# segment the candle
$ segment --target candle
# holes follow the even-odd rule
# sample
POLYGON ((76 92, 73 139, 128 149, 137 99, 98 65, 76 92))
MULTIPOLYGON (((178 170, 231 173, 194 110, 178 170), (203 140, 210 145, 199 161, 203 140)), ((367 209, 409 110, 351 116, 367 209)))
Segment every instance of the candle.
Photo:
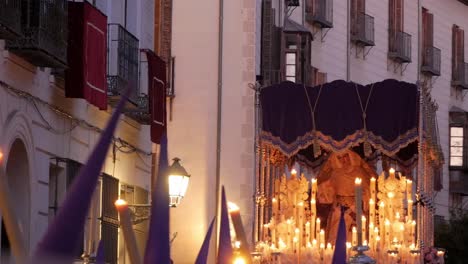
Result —
POLYGON ((365 240, 366 240, 366 217, 364 216, 362 216, 362 239, 365 240))
POLYGON ((374 201, 376 201, 376 180, 373 176, 370 181, 370 198, 374 201))
POLYGON ((311 240, 317 237, 315 235, 316 215, 316 201, 317 200, 313 199, 311 201, 311 224, 310 228, 311 236, 311 240))
POLYGON ((279 209, 279 205, 277 200, 276 198, 272 198, 272 208, 273 218, 275 218, 279 215, 278 213, 279 209))
POLYGON ((357 246, 357 231, 355 226, 353 226, 352 229, 352 244, 353 246, 357 246))
POLYGON ((356 178, 355 181, 355 201, 356 213, 357 233, 358 231, 357 238, 357 242, 359 246, 362 245, 362 194, 362 189, 361 182, 362 182, 361 178, 356 178))
POLYGON ((316 234, 315 238, 318 239, 319 239, 320 235, 320 218, 317 218, 316 222, 315 233, 316 234))
POLYGON ((310 223, 308 220, 305 225, 305 238, 306 244, 309 243, 310 243, 311 239, 311 234, 310 223))
MULTIPOLYGON (((237 241, 240 241, 240 248, 242 252, 247 253, 249 252, 247 240, 240 213, 240 209, 235 203, 229 202, 228 203, 228 211, 230 215, 235 232, 237 241)), ((272 242, 276 247, 275 226, 275 220, 273 217, 272 222, 273 223, 269 226, 271 233, 272 242)), ((267 230, 265 230, 265 233, 267 233, 267 230)))
POLYGON ((379 204, 379 228, 381 232, 381 237, 385 236, 384 235, 384 231, 385 213, 385 205, 383 201, 382 200, 379 204))
POLYGON ((406 191, 407 199, 409 200, 411 199, 412 201, 412 181, 408 179, 407 181, 406 179, 406 191))
POLYGON ((132 227, 130 210, 129 210, 127 202, 119 198, 115 203, 115 205, 119 214, 120 220, 120 227, 121 227, 124 239, 129 255, 131 263, 142 263, 137 246, 135 235, 132 227))
POLYGON ((375 223, 371 222, 369 224, 369 245, 371 249, 374 249, 375 248, 374 237, 375 237, 374 234, 375 234, 374 229, 374 224, 375 223))
POLYGON ((304 219, 304 204, 302 201, 298 203, 298 222, 299 234, 298 234, 300 239, 299 240, 299 246, 302 246, 303 242, 303 238, 302 240, 303 235, 303 231, 304 227, 303 223, 304 219))
POLYGON ((299 250, 301 246, 301 240, 300 233, 301 233, 299 228, 296 228, 295 230, 295 234, 294 238, 295 242, 294 245, 295 243, 295 250, 299 250))
POLYGON ((369 223, 375 223, 375 200, 371 198, 369 201, 369 223))
POLYGON ((312 184, 312 197, 310 197, 314 200, 316 200, 317 188, 317 180, 318 179, 314 178, 311 180, 312 184))
POLYGON ((391 238, 390 222, 387 218, 385 221, 385 241, 384 246, 388 247, 390 246, 391 238))
POLYGON ((410 230, 410 239, 411 239, 410 243, 414 243, 415 237, 415 233, 416 221, 414 220, 412 220, 410 230))
POLYGON ((407 211, 408 221, 412 221, 413 219, 413 200, 409 199, 408 202, 408 206, 407 211))
POLYGON ((321 244, 326 242, 325 239, 325 234, 323 229, 321 229, 320 232, 320 237, 319 235, 320 239, 320 242, 321 244))
POLYGON ((287 239, 286 243, 288 248, 291 249, 292 247, 292 223, 291 219, 289 219, 286 221, 287 225, 287 239))

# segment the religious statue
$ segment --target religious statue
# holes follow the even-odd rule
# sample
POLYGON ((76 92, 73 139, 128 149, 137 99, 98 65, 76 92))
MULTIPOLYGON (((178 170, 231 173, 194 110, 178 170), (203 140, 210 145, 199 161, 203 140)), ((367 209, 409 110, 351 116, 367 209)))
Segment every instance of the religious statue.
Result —
POLYGON ((378 174, 356 153, 350 150, 346 150, 341 152, 332 153, 320 171, 317 177, 318 183, 317 203, 330 205, 330 209, 327 220, 326 228, 327 240, 334 245, 335 242, 340 218, 341 208, 345 209, 345 219, 347 231, 347 239, 351 238, 351 228, 355 223, 356 219, 355 200, 355 178, 362 178, 363 200, 364 216, 368 210, 369 192, 370 179, 378 174))

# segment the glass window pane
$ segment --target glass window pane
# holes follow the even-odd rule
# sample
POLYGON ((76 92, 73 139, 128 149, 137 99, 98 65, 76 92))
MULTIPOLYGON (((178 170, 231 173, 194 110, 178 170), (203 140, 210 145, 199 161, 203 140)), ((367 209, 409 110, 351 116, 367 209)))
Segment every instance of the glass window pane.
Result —
POLYGON ((463 138, 461 137, 451 137, 450 142, 450 146, 455 146, 462 147, 463 145, 463 138))
POLYGON ((452 127, 450 128, 451 130, 451 136, 454 136, 463 137, 463 128, 461 127, 452 127))
POLYGON ((286 80, 293 82, 295 82, 295 77, 293 76, 288 76, 290 77, 286 77, 286 80))
POLYGON ((462 161, 462 157, 451 157, 450 160, 450 166, 462 166, 463 162, 462 161))
POLYGON ((287 65, 286 68, 286 76, 295 76, 296 74, 296 66, 294 65, 287 65))
POLYGON ((450 155, 453 156, 459 156, 459 157, 463 156, 463 148, 461 147, 451 147, 450 150, 450 155))
POLYGON ((286 64, 296 64, 296 54, 294 53, 286 53, 286 64))

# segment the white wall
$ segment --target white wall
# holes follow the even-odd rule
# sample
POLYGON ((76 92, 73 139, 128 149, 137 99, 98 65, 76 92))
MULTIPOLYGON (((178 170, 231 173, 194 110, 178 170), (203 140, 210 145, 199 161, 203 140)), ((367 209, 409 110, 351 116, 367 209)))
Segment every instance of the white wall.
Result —
MULTIPOLYGON (((173 119, 169 124, 169 145, 170 157, 179 156, 182 160, 182 164, 192 176, 186 197, 178 207, 171 210, 171 232, 179 232, 172 246, 172 257, 175 263, 193 263, 199 250, 211 219, 216 215, 216 154, 218 76, 218 35, 219 1, 205 0, 184 2, 174 1, 173 20, 172 53, 176 57, 175 72, 175 90, 176 96, 173 102, 173 119)), ((248 83, 255 83, 255 2, 248 0, 243 1, 224 1, 224 14, 222 68, 222 103, 220 179, 226 189, 227 199, 238 204, 241 208, 246 226, 250 226, 252 210, 253 158, 253 93, 248 87, 248 83)), ((209 263, 214 263, 214 251, 211 250, 209 263)))

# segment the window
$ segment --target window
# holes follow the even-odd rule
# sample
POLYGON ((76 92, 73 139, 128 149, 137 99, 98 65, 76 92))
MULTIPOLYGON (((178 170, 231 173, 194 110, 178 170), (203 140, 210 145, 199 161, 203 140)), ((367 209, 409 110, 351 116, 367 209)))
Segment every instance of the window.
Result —
POLYGON ((286 72, 285 74, 286 80, 293 82, 296 82, 296 54, 295 52, 287 51, 286 54, 286 72))
POLYGON ((403 32, 404 24, 404 9, 403 11, 404 5, 403 0, 390 0, 389 3, 389 38, 390 50, 395 50, 396 48, 397 33, 399 32, 403 32))
POLYGON ((427 9, 423 8, 422 11, 422 21, 423 25, 422 32, 422 49, 421 53, 422 59, 421 71, 426 74, 433 76, 440 76, 441 62, 441 50, 435 47, 434 46, 434 18, 433 14, 429 13, 427 9))
POLYGON ((454 126, 450 127, 450 166, 453 167, 459 167, 463 166, 464 154, 463 156, 464 142, 464 128, 462 127, 457 127, 454 126))
POLYGON ((298 83, 302 83, 307 85, 311 85, 312 78, 310 70, 311 68, 310 63, 311 41, 312 36, 309 30, 303 26, 291 20, 286 19, 282 34, 281 53, 281 72, 283 77, 282 79, 298 83))
POLYGON ((459 84, 465 83, 466 78, 465 73, 464 48, 464 31, 458 25, 453 25, 452 32, 452 80, 462 82, 459 84))
POLYGON ((359 26, 358 28, 360 14, 361 15, 365 14, 365 0, 351 0, 351 30, 354 35, 356 35, 358 32, 359 26))

